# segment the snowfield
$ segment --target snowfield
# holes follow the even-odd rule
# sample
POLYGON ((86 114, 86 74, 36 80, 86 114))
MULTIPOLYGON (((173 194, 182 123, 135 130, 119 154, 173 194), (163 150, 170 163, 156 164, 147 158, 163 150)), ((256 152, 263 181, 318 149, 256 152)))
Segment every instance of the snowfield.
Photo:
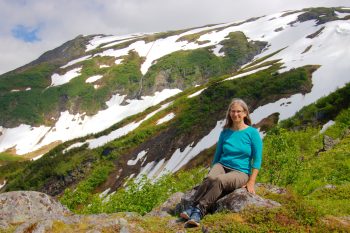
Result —
MULTIPOLYGON (((122 36, 95 36, 85 50, 90 51, 100 46, 105 49, 95 54, 82 57, 71 61, 60 68, 65 68, 96 56, 114 56, 116 64, 121 64, 123 57, 131 51, 135 51, 145 59, 140 68, 142 74, 146 74, 151 65, 163 56, 179 50, 190 50, 209 46, 213 46, 213 53, 218 56, 225 56, 219 52, 222 47, 219 43, 227 37, 230 32, 241 31, 252 41, 267 41, 268 45, 265 50, 254 58, 255 60, 282 49, 282 51, 267 59, 267 61, 279 59, 285 64, 280 72, 307 65, 318 65, 322 66, 313 74, 312 80, 313 86, 311 92, 304 95, 298 94, 259 107, 251 113, 252 120, 256 123, 275 112, 279 112, 281 120, 292 116, 304 106, 309 104, 343 86, 350 81, 350 68, 349 64, 350 56, 350 22, 342 20, 333 21, 322 25, 316 25, 316 21, 308 21, 301 23, 293 23, 302 12, 295 13, 282 17, 285 12, 260 17, 256 20, 239 24, 228 23, 192 29, 178 35, 174 35, 148 42, 138 38, 146 34, 137 34, 122 36), (204 44, 199 44, 178 39, 184 36, 205 31, 210 30, 199 37, 198 41, 208 41, 204 44), (136 39, 127 48, 113 49, 113 45, 136 39), (312 39, 306 37, 323 28, 320 34, 312 39), (305 49, 311 47, 306 53, 305 49)), ((0 126, 0 152, 11 148, 15 149, 17 154, 22 155, 36 150, 51 143, 59 141, 63 142, 69 140, 89 134, 100 132, 127 117, 140 112, 180 92, 179 89, 165 89, 161 92, 157 92, 152 96, 145 96, 140 99, 125 100, 125 96, 115 94, 106 104, 109 108, 99 111, 95 116, 87 116, 83 113, 73 115, 67 111, 62 112, 54 127, 41 126, 35 127, 23 124, 15 128, 5 128, 0 126), (123 102, 128 104, 122 106, 123 102)), ((219 121, 214 129, 194 146, 192 142, 188 144, 184 151, 176 150, 170 159, 147 163, 142 169, 138 177, 143 174, 156 178, 167 172, 173 172, 178 170, 191 159, 204 150, 215 144, 222 129, 223 121, 219 121)), ((66 150, 88 143, 90 149, 96 148, 137 128, 148 116, 141 121, 128 124, 108 134, 96 139, 76 143, 66 150)), ((53 74, 51 86, 63 85, 81 74, 82 66, 68 71, 64 75, 53 74)), ((270 67, 266 66, 231 77, 225 81, 245 76, 270 67)), ((156 123, 160 124, 171 120, 175 115, 170 113, 156 123)), ((145 158, 147 152, 145 154, 127 162, 131 165, 145 158)), ((99 75, 88 78, 86 82, 92 83, 103 77, 99 75)), ((204 88, 188 96, 190 98, 200 95, 204 88)), ((350 14, 336 12, 342 18, 350 14)), ((163 106, 150 114, 155 114, 166 107, 163 106)), ((100 65, 100 68, 106 68, 108 65, 100 65)))

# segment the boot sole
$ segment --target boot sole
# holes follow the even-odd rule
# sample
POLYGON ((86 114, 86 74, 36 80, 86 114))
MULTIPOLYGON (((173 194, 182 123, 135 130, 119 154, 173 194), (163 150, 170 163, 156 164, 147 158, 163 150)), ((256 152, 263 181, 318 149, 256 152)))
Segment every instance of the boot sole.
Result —
POLYGON ((189 220, 190 219, 189 215, 188 215, 185 213, 180 213, 180 217, 184 219, 189 220))
POLYGON ((200 226, 200 223, 199 223, 192 219, 188 220, 186 223, 191 225, 198 226, 196 227, 200 226))

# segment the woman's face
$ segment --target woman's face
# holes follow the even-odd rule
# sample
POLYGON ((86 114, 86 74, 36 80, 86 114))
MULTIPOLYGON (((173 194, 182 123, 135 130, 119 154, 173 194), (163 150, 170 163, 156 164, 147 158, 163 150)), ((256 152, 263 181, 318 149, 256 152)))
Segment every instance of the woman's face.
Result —
POLYGON ((231 106, 230 111, 230 116, 234 124, 236 123, 240 123, 244 122, 244 119, 247 115, 246 111, 243 108, 240 104, 236 103, 235 103, 231 106))

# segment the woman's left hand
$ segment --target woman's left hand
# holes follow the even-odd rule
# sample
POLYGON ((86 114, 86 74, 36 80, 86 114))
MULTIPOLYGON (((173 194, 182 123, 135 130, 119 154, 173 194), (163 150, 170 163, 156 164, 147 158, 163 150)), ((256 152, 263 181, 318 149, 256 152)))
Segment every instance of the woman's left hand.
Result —
POLYGON ((249 193, 255 194, 255 190, 254 185, 255 187, 255 182, 249 181, 248 181, 246 185, 242 186, 246 188, 249 193))

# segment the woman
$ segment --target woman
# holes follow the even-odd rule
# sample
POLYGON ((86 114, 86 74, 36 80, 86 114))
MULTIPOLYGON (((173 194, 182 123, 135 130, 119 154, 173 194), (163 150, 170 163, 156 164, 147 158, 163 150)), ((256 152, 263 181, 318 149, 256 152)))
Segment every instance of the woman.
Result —
POLYGON ((246 187, 249 193, 255 193, 254 187, 256 178, 261 165, 262 157, 262 141, 258 131, 251 126, 251 121, 247 105, 243 100, 235 98, 230 104, 226 116, 226 123, 223 130, 220 135, 213 161, 212 162, 212 167, 207 177, 198 188, 194 196, 194 201, 192 206, 180 214, 180 217, 186 219, 188 224, 199 226, 200 220, 207 212, 210 207, 219 199, 223 192, 231 192, 238 188, 246 187))

